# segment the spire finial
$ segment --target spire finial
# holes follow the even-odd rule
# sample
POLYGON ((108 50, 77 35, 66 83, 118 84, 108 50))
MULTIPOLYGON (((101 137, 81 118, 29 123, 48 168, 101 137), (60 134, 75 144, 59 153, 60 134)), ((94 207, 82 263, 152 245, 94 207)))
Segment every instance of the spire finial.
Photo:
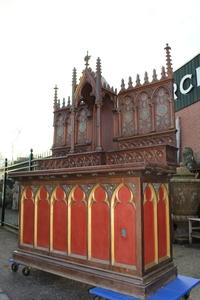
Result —
POLYGON ((167 43, 165 48, 164 48, 166 51, 166 58, 167 74, 168 76, 172 76, 173 72, 172 65, 171 56, 171 52, 170 54, 171 47, 167 44, 169 43, 167 43))
POLYGON ((121 90, 125 90, 125 83, 123 78, 121 81, 121 90))
POLYGON ((55 85, 54 90, 55 90, 54 93, 54 109, 58 108, 57 107, 58 102, 58 98, 57 93, 58 89, 57 85, 55 85))
POLYGON ((75 98, 75 96, 74 98, 76 88, 77 80, 76 68, 73 69, 72 82, 72 106, 75 107, 75 102, 74 104, 75 98))
POLYGON ((165 79, 166 77, 165 67, 163 66, 162 65, 161 74, 161 79, 165 79))
POLYGON ((136 86, 140 86, 141 85, 140 81, 140 77, 139 74, 137 74, 136 79, 136 86))
POLYGON ((128 88, 132 88, 133 86, 133 84, 131 76, 129 76, 128 84, 128 88))
POLYGON ((96 66, 96 70, 97 74, 100 74, 101 76, 101 60, 98 56, 96 66))
POLYGON ((149 83, 148 74, 149 73, 145 72, 144 79, 144 84, 148 84, 149 83))
POLYGON ((157 77, 156 69, 153 69, 153 73, 152 80, 153 82, 158 80, 157 77))
POLYGON ((62 106, 64 109, 65 105, 65 98, 63 98, 62 106))
POLYGON ((68 96, 68 101, 67 106, 70 107, 70 96, 68 96))
POLYGON ((86 68, 87 69, 89 65, 89 61, 91 57, 88 53, 88 50, 87 53, 84 59, 85 60, 85 64, 86 68))
POLYGON ((100 101, 102 101, 101 88, 102 87, 101 84, 102 86, 101 77, 101 61, 99 57, 97 58, 96 69, 96 101, 102 102, 100 101))

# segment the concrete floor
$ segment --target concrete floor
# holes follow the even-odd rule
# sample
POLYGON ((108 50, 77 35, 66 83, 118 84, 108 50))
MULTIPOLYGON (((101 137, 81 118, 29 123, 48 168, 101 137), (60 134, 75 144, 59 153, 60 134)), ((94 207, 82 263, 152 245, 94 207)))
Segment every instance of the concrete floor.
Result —
MULTIPOLYGON (((77 282, 51 274, 36 270, 31 270, 31 274, 27 277, 23 276, 20 271, 16 273, 11 272, 8 259, 12 256, 12 251, 16 249, 17 245, 17 235, 7 230, 0 227, 0 290, 2 289, 4 293, 6 293, 10 300, 74 300, 93 299, 88 293, 88 285, 77 282)), ((191 247, 182 245, 174 245, 174 260, 178 268, 179 274, 200 278, 200 244, 195 244, 191 247)), ((193 300, 200 300, 200 285, 192 291, 190 299, 193 300)))

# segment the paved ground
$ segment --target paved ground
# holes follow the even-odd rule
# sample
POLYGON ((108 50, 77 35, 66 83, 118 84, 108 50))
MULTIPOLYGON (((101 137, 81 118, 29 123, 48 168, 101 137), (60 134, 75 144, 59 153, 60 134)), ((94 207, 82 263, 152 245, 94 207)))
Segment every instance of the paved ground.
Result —
MULTIPOLYGON (((17 246, 17 235, 0 227, 0 300, 75 300, 92 299, 87 293, 89 286, 51 274, 36 270, 31 270, 31 274, 27 277, 23 276, 21 272, 13 273, 10 269, 8 260, 11 256, 13 251, 17 246), (2 295, 1 290, 6 293, 2 295)), ((179 245, 174 245, 174 260, 178 267, 179 274, 181 274, 200 278, 200 244, 196 244, 192 247, 179 245)), ((191 294, 191 300, 200 300, 200 287, 196 287, 191 294)))

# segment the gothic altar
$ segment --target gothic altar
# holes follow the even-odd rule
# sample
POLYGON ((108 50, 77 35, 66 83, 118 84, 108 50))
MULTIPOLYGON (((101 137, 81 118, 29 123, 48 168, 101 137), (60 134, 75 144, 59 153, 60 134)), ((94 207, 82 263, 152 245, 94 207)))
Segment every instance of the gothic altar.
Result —
POLYGON ((154 69, 152 80, 145 71, 144 83, 137 74, 136 85, 129 76, 127 87, 123 79, 119 93, 109 85, 102 75, 100 59, 98 57, 95 72, 89 67, 89 54, 85 58, 86 64, 78 83, 76 69, 73 70, 72 89, 72 97, 67 102, 58 100, 58 88, 55 86, 54 105, 54 136, 52 150, 52 157, 38 160, 37 168, 29 172, 19 172, 12 175, 21 182, 20 221, 20 232, 19 245, 13 256, 17 262, 46 271, 93 285, 109 288, 123 293, 137 296, 142 299, 176 276, 176 269, 172 260, 171 237, 170 202, 168 186, 169 176, 175 172, 176 162, 175 131, 172 79, 173 75, 169 45, 166 49, 167 70, 163 66, 159 78, 154 69))

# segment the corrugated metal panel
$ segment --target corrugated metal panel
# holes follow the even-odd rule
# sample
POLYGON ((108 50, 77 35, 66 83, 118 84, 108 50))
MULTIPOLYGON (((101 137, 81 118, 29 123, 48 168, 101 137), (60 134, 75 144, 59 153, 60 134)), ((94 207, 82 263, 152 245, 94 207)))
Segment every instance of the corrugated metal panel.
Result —
POLYGON ((177 98, 175 101, 175 111, 178 111, 198 101, 200 101, 200 86, 197 86, 196 68, 200 67, 200 54, 196 56, 191 60, 180 68, 174 72, 174 80, 177 85, 177 90, 176 92, 177 98), (192 84, 192 89, 186 94, 182 94, 180 91, 180 83, 182 78, 188 74, 192 74, 192 76, 190 80, 189 78, 184 81, 183 88, 186 89, 192 84))

